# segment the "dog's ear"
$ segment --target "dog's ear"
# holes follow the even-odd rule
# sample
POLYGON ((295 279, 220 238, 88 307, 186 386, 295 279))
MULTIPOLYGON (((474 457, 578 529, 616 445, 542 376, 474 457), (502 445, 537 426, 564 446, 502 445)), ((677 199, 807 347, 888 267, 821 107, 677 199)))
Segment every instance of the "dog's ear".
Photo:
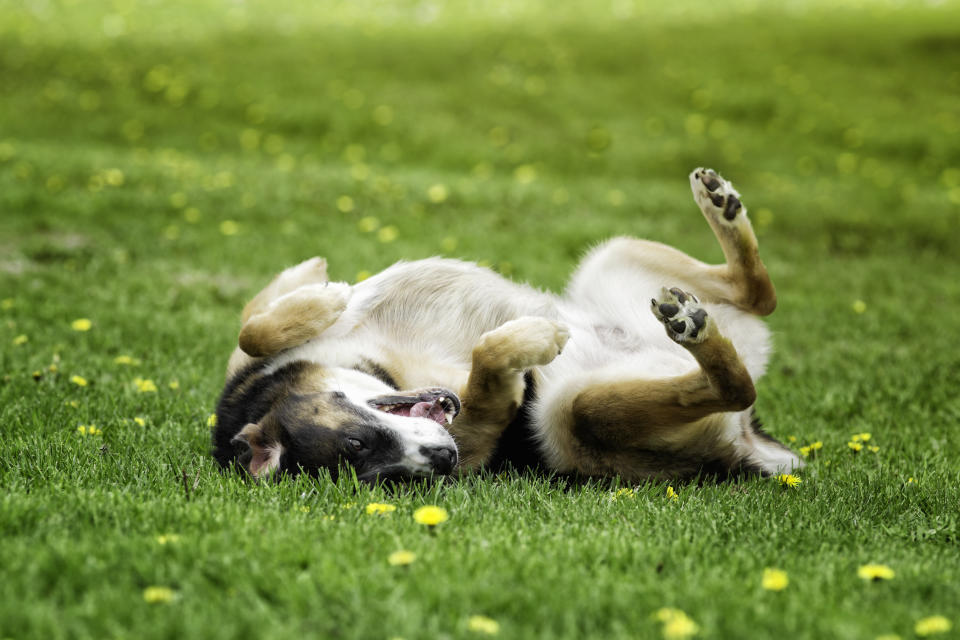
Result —
POLYGON ((253 477, 258 479, 267 476, 278 468, 283 450, 282 444, 268 437, 259 424, 249 423, 231 439, 231 443, 239 453, 238 458, 241 463, 253 477))

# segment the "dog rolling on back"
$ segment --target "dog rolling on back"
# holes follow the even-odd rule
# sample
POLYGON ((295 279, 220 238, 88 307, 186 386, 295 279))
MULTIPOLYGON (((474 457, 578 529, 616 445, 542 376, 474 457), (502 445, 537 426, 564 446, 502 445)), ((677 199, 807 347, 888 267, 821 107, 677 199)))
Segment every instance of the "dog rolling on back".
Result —
POLYGON ((753 416, 755 382, 764 372, 770 351, 769 334, 761 319, 776 307, 775 292, 758 252, 756 239, 736 189, 713 171, 698 169, 689 176, 694 197, 722 247, 727 263, 709 266, 661 243, 622 237, 595 248, 580 265, 562 297, 511 282, 474 264, 440 258, 397 264, 353 286, 328 281, 325 261, 315 258, 283 272, 245 307, 239 345, 230 359, 227 384, 218 406, 213 455, 225 466, 237 462, 253 476, 353 467, 361 479, 417 477, 510 462, 534 463, 546 471, 623 477, 627 481, 747 472, 769 475, 801 467, 798 456, 761 430, 753 416))

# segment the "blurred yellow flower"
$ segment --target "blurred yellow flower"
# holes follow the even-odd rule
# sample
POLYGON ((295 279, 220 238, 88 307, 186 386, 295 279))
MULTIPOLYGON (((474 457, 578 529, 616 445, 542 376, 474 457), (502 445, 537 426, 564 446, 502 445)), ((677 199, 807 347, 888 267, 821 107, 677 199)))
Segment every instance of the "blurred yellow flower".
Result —
POLYGON ((173 390, 176 390, 180 388, 180 384, 178 380, 173 380, 168 383, 168 387, 173 390))
POLYGON ((416 558, 416 554, 407 550, 399 550, 392 553, 388 556, 388 563, 392 566, 403 566, 411 564, 416 558))
POLYGON ((13 339, 12 342, 13 345, 18 346, 25 344, 29 340, 27 335, 23 334, 20 334, 13 339))
POLYGON ((855 441, 851 441, 847 443, 847 444, 850 449, 854 452, 860 452, 864 445, 860 442, 855 441))
POLYGON ((138 392, 143 393, 153 392, 157 392, 157 388, 154 382, 148 379, 143 379, 138 377, 134 379, 134 384, 136 387, 138 392))
POLYGON ((655 615, 656 619, 663 623, 662 631, 665 638, 672 640, 682 640, 690 637, 698 633, 699 627, 686 613, 681 610, 673 608, 660 608, 655 615))
POLYGON ((336 206, 338 210, 344 213, 348 213, 354 210, 355 205, 353 198, 347 195, 343 195, 338 197, 336 201, 336 206))
POLYGON ((621 498, 635 498, 635 491, 631 488, 621 488, 612 494, 611 499, 615 501, 621 498))
POLYGON ((525 164, 517 167, 514 171, 514 179, 521 184, 528 184, 534 181, 537 176, 536 168, 530 164, 525 164))
POLYGON ((102 435, 102 430, 94 425, 84 426, 86 425, 81 425, 77 427, 77 432, 81 435, 87 436, 91 436, 102 435))
POLYGON ((924 618, 918 621, 915 626, 915 633, 920 636, 926 636, 948 632, 952 627, 952 622, 944 616, 938 615, 924 618))
POLYGON ((145 419, 141 417, 134 417, 133 420, 135 424, 141 427, 145 427, 146 423, 145 419))
POLYGON ((239 234, 239 225, 235 221, 231 220, 225 220, 220 223, 219 228, 221 234, 225 236, 233 236, 239 234))
POLYGON ((859 566, 857 574, 860 578, 869 581, 891 580, 895 575, 895 572, 889 567, 885 565, 873 564, 859 566))
POLYGON ((666 490, 666 497, 670 500, 678 500, 679 498, 678 494, 677 494, 672 486, 668 486, 666 490))
POLYGON ((855 313, 860 314, 864 313, 867 307, 865 302, 859 299, 852 302, 852 308, 855 313))
POLYGON ((872 434, 868 432, 863 432, 855 434, 851 437, 851 442, 866 442, 870 440, 872 436, 872 434))
POLYGON ((393 225, 389 225, 380 229, 377 234, 378 240, 383 243, 389 243, 395 241, 399 234, 399 231, 397 227, 393 225))
POLYGON ((128 365, 133 366, 139 364, 139 361, 135 360, 135 359, 128 355, 121 355, 114 358, 114 363, 121 365, 128 365))
POLYGON ((376 230, 380 227, 380 223, 379 219, 373 216, 365 216, 358 221, 357 226, 360 231, 366 233, 372 232, 376 230))
POLYGON ((92 326, 92 321, 86 318, 79 318, 72 321, 71 325, 72 329, 76 331, 83 332, 90 330, 92 326))
POLYGON ((79 386, 84 387, 88 385, 87 380, 81 376, 77 375, 73 375, 70 379, 71 382, 79 386))
POLYGON ((480 615, 474 615, 469 618, 468 623, 468 631, 490 635, 496 635, 499 631, 499 623, 488 617, 480 615))
POLYGON ((15 305, 15 298, 6 298, 0 301, 0 306, 3 310, 7 310, 12 309, 15 305))
POLYGON ((433 203, 442 203, 448 198, 449 194, 448 188, 443 184, 434 184, 427 189, 427 198, 433 203))
POLYGON ((157 544, 164 545, 176 543, 180 541, 180 537, 178 534, 170 533, 158 535, 156 538, 157 544))
POLYGON ((217 417, 215 413, 213 413, 208 416, 206 423, 208 427, 215 427, 217 423, 217 417))
POLYGON ((781 485, 792 488, 796 488, 803 481, 798 476, 791 474, 780 474, 775 477, 781 485))
POLYGON ((383 503, 370 503, 366 505, 366 513, 370 515, 385 515, 395 511, 397 506, 383 503))
POLYGON ((430 505, 419 507, 412 516, 417 523, 429 526, 434 526, 440 523, 447 521, 449 517, 447 511, 441 507, 430 505))
POLYGON ((143 592, 143 599, 147 602, 152 604, 165 603, 171 602, 175 597, 175 592, 171 589, 167 587, 155 586, 147 587, 143 592))
POLYGON ((771 568, 765 568, 762 577, 762 588, 766 590, 777 591, 781 591, 787 587, 789 583, 789 579, 787 573, 782 570, 771 568))

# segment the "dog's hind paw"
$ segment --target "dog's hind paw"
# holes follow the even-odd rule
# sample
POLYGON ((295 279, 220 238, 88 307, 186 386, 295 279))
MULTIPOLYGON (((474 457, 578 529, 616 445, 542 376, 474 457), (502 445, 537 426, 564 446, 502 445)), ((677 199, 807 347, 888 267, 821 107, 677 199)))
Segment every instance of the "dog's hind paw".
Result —
POLYGON ((665 287, 661 289, 660 297, 651 299, 651 310, 660 322, 664 324, 669 337, 677 343, 689 343, 696 344, 702 342, 707 336, 713 322, 696 297, 675 287, 669 289, 665 287))
POLYGON ((695 200, 705 215, 723 224, 734 224, 739 215, 742 219, 746 214, 746 210, 743 206, 738 192, 733 187, 731 183, 711 169, 698 168, 690 174, 691 187, 695 200))

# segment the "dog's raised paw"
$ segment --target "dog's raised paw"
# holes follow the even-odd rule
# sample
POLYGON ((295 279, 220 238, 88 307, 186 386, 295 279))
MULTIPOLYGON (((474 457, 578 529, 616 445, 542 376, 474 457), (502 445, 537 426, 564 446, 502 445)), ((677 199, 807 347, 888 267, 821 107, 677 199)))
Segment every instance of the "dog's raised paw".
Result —
POLYGON ((721 222, 733 223, 739 215, 745 216, 746 212, 740 199, 740 195, 733 187, 731 183, 723 178, 712 169, 698 168, 691 173, 690 178, 691 187, 695 200, 705 215, 721 222))
POLYGON ((695 296, 676 287, 669 288, 663 287, 659 297, 651 299, 651 310, 660 322, 664 324, 669 337, 677 343, 699 343, 705 339, 712 321, 695 296))
POLYGON ((542 317, 526 316, 508 322, 482 336, 478 348, 490 366, 502 366, 512 369, 520 370, 547 364, 556 358, 567 343, 570 334, 567 325, 542 317))

